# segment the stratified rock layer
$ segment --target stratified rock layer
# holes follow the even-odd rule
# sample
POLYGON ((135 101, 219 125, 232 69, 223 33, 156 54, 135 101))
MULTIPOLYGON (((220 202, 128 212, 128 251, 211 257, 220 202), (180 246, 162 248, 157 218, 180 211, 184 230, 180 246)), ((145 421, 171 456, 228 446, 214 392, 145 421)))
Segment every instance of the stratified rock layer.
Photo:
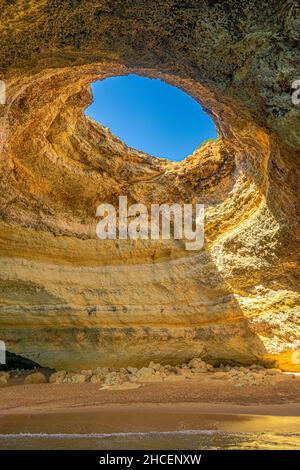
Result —
POLYGON ((1 140, 0 221, 0 278, 1 300, 0 318, 1 336, 10 351, 28 358, 44 366, 77 370, 105 366, 145 365, 151 360, 176 364, 198 355, 210 361, 277 362, 282 368, 297 370, 297 343, 300 339, 299 252, 299 161, 300 147, 299 108, 291 102, 291 83, 298 78, 300 29, 298 2, 287 1, 279 8, 278 1, 223 2, 215 0, 182 2, 168 1, 23 1, 1 2, 0 72, 7 85, 7 104, 0 107, 1 140), (153 157, 127 147, 106 129, 84 116, 83 111, 92 100, 88 84, 95 80, 132 72, 151 77, 159 77, 192 95, 209 111, 219 129, 219 140, 202 147, 181 163, 173 163, 153 157), (102 202, 117 203, 119 195, 127 195, 129 203, 206 203, 206 244, 202 252, 187 252, 180 241, 102 241, 95 238, 96 208, 102 202))

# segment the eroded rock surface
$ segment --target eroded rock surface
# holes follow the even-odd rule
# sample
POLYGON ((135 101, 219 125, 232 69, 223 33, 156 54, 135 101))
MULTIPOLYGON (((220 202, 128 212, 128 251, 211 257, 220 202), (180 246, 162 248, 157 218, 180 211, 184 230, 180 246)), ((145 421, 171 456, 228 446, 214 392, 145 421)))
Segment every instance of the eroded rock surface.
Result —
POLYGON ((285 369, 299 370, 295 355, 300 337, 299 251, 299 198, 300 110, 291 102, 291 83, 298 78, 300 61, 299 46, 300 34, 298 1, 252 0, 244 4, 238 1, 103 1, 17 1, 1 2, 0 77, 7 83, 7 105, 0 105, 0 154, 1 169, 0 192, 0 283, 1 299, 0 320, 1 336, 10 351, 28 358, 43 366, 77 370, 106 366, 144 366, 151 360, 167 364, 176 364, 198 356, 214 361, 236 361, 250 364, 256 361, 273 361, 285 369), (208 110, 218 127, 220 139, 201 148, 181 163, 173 163, 153 157, 127 147, 103 127, 84 116, 83 112, 92 99, 88 85, 94 80, 132 72, 151 77, 159 77, 191 94, 208 110), (127 195, 130 203, 197 202, 206 204, 206 245, 202 252, 187 252, 180 241, 99 241, 95 234, 97 205, 103 202, 117 203, 118 195, 127 195))

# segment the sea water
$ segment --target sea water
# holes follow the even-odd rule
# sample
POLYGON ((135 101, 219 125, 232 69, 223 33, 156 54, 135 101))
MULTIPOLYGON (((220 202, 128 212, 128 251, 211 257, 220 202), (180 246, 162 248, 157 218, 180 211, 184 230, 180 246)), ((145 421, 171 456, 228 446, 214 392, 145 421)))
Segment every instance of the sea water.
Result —
POLYGON ((102 412, 88 411, 81 412, 75 411, 72 413, 59 413, 16 415, 5 415, 0 418, 0 449, 61 449, 130 450, 134 449, 147 450, 177 450, 246 449, 300 449, 300 418, 288 416, 266 416, 244 415, 182 413, 151 412, 145 413, 145 420, 142 413, 136 414, 132 411, 123 413, 111 411, 102 412))

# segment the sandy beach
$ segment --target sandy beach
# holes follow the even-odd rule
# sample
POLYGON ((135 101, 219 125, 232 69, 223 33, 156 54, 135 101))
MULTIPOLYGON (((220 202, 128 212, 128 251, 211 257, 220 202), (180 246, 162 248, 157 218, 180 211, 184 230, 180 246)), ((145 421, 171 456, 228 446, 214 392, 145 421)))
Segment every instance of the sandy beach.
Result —
POLYGON ((129 386, 124 388, 120 386, 104 389, 98 384, 87 383, 81 384, 58 384, 15 385, 0 389, 0 415, 7 414, 64 411, 79 409, 89 409, 94 408, 121 405, 143 406, 175 404, 183 403, 201 406, 203 410, 213 408, 218 410, 229 409, 245 413, 249 409, 259 410, 258 414, 277 414, 280 409, 289 410, 288 415, 299 416, 300 402, 300 376, 293 377, 288 374, 281 374, 275 381, 264 382, 254 387, 243 387, 237 388, 236 385, 225 380, 213 380, 208 376, 198 377, 192 380, 184 380, 176 382, 150 383, 139 384, 133 388, 129 386), (268 413, 264 411, 268 409, 268 413))
POLYGON ((281 374, 275 381, 265 382, 255 387, 237 387, 226 380, 213 380, 208 376, 198 377, 192 380, 183 380, 176 383, 157 383, 131 384, 103 389, 97 384, 88 383, 80 384, 55 384, 11 385, 0 390, 0 449, 132 449, 136 448, 145 449, 232 449, 236 448, 243 449, 300 449, 300 377, 293 377, 287 374, 281 374))

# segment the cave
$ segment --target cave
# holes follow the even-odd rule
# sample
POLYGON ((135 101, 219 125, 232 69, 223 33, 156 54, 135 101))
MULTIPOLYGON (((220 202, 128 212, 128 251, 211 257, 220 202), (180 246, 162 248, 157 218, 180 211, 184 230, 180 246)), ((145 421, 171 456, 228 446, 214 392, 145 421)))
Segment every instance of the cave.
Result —
POLYGON ((197 356, 213 363, 274 363, 286 370, 300 370, 292 360, 295 345, 300 338, 299 249, 299 150, 300 146, 299 107, 293 104, 291 86, 297 74, 298 36, 292 4, 279 14, 277 1, 252 0, 241 12, 240 2, 191 1, 186 6, 172 0, 165 2, 109 2, 95 10, 90 0, 85 2, 31 2, 24 15, 7 3, 3 8, 0 66, 6 86, 6 103, 0 105, 1 153, 0 208, 0 337, 11 352, 31 360, 38 356, 40 366, 66 370, 88 369, 100 366, 143 366, 152 360, 167 364, 178 364, 197 356), (92 101, 91 83, 110 77, 128 74, 160 79, 188 93, 206 110, 216 124, 219 139, 208 143, 180 162, 165 161, 128 147, 105 127, 88 119, 84 113, 92 101), (178 240, 161 241, 149 240, 97 240, 95 209, 101 203, 116 204, 120 194, 144 204, 198 202, 205 205, 205 249, 191 255, 178 240), (18 29, 5 27, 5 17, 18 21, 18 29))
POLYGON ((6 354, 6 360, 5 364, 0 364, 0 371, 4 371, 25 370, 33 370, 41 367, 38 363, 31 360, 27 358, 7 351, 6 354))

